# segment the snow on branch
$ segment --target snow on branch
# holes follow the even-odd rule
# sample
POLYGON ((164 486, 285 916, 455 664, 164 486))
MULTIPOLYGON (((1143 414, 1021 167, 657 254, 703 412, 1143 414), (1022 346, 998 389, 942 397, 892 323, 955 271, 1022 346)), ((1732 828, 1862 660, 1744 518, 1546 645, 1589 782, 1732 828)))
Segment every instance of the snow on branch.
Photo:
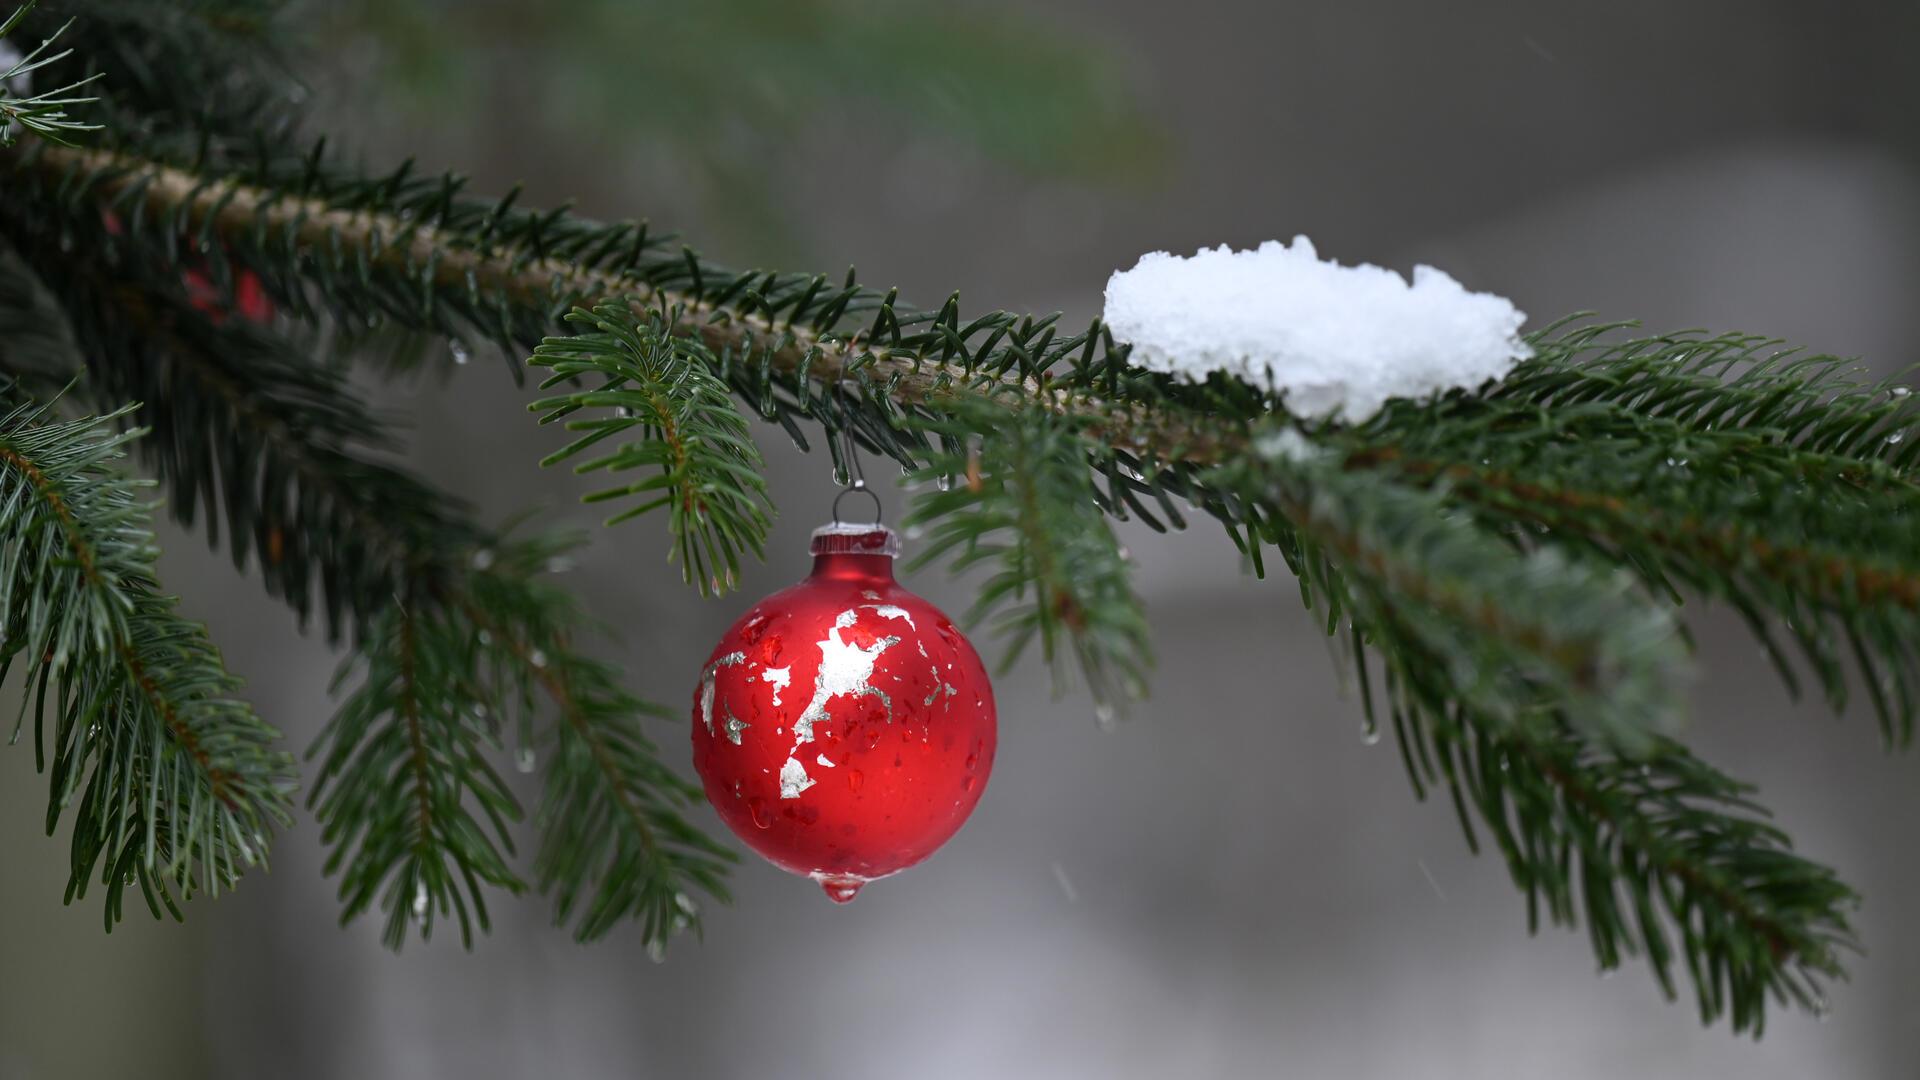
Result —
POLYGON ((1107 283, 1104 321, 1117 339, 1131 343, 1133 364, 1197 383, 1220 371, 1281 395, 1293 414, 1359 423, 1374 414, 1389 397, 1420 397, 1453 388, 1471 388, 1502 377, 1533 352, 1518 335, 1526 316, 1504 297, 1469 291, 1438 268, 1415 266, 1411 283, 1394 271, 1367 264, 1349 267, 1319 257, 1309 238, 1298 235, 1290 246, 1271 240, 1254 250, 1202 249, 1189 259, 1158 251, 1143 256, 1133 269, 1116 272, 1107 283))

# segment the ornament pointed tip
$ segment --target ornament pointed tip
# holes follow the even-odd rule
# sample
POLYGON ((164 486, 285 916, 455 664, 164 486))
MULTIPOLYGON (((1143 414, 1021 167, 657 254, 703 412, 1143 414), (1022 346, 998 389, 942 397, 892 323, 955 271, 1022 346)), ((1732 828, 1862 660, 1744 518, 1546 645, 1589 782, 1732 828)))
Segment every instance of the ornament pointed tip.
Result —
POLYGON ((866 883, 865 879, 851 876, 815 874, 814 878, 821 886, 827 897, 837 904, 845 904, 851 902, 859 893, 866 883))

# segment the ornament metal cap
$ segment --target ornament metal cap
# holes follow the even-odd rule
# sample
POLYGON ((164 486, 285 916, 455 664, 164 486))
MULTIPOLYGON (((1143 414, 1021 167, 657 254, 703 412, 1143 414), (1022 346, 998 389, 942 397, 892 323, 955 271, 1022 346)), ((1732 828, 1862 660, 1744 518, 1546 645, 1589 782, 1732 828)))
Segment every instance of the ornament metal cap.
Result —
POLYGON ((835 521, 815 529, 811 535, 810 554, 818 556, 832 554, 898 556, 900 551, 900 537, 895 531, 881 523, 849 523, 835 521))

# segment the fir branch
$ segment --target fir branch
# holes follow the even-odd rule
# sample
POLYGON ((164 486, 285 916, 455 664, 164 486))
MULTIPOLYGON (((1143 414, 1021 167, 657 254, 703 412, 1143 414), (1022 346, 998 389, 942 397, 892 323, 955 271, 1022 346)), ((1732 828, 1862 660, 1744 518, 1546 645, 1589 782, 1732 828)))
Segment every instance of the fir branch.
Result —
POLYGON ((332 637, 380 612, 432 551, 471 546, 477 535, 460 520, 461 507, 404 470, 375 459, 396 449, 399 441, 347 384, 347 370, 315 363, 278 331, 241 313, 234 299, 231 273, 208 264, 209 277, 230 283, 203 297, 187 292, 179 266, 105 220, 68 225, 59 244, 42 224, 16 222, 10 232, 63 302, 87 366, 87 389, 98 402, 141 401, 154 435, 139 446, 171 492, 173 515, 190 526, 203 515, 210 542, 220 545, 222 509, 236 568, 255 558, 270 593, 285 599, 304 620, 320 602, 332 637))
POLYGON ((139 131, 188 153, 201 132, 288 152, 293 146, 303 88, 292 74, 272 24, 277 0, 39 0, 22 29, 42 33, 59 32, 76 65, 107 76, 94 86, 100 96, 93 109, 115 133, 139 131))
POLYGON ((637 699, 620 688, 613 668, 576 651, 570 640, 581 615, 569 594, 538 581, 539 570, 565 557, 566 541, 534 540, 503 548, 488 573, 475 574, 465 614, 517 662, 506 679, 514 687, 523 719, 521 765, 530 770, 539 746, 547 749, 545 789, 538 817, 543 836, 534 867, 539 888, 554 898, 556 922, 574 921, 577 941, 597 940, 627 918, 638 922, 649 949, 662 950, 671 933, 699 926, 694 891, 727 901, 724 873, 736 855, 692 826, 684 812, 702 802, 701 791, 668 769, 642 728, 642 719, 670 717, 669 711, 637 699), (542 735, 532 731, 535 686, 550 700, 554 721, 542 735))
POLYGON ((624 305, 604 305, 593 311, 576 310, 567 318, 589 332, 544 340, 528 362, 554 371, 540 386, 544 390, 593 374, 602 381, 596 387, 537 400, 530 405, 544 424, 564 420, 567 431, 582 433, 567 446, 541 460, 544 467, 571 460, 606 440, 625 435, 636 437, 574 466, 576 474, 658 467, 659 475, 585 496, 589 503, 660 493, 607 519, 608 526, 665 507, 683 577, 706 594, 724 592, 737 578, 743 550, 762 558, 770 516, 759 454, 744 418, 734 407, 726 385, 709 371, 715 362, 699 343, 670 335, 673 314, 659 311, 640 318, 624 305), (584 409, 609 409, 612 415, 586 419, 567 419, 584 409))
POLYGON ((1741 613, 1795 693, 1800 679, 1774 636, 1781 629, 1795 642, 1834 709, 1845 707, 1851 685, 1864 687, 1890 743, 1910 740, 1920 689, 1920 488, 1911 481, 1914 411, 1905 386, 1846 381, 1833 359, 1758 356, 1750 339, 1650 339, 1605 347, 1591 364, 1575 363, 1563 354, 1594 348, 1590 335, 1576 331, 1554 347, 1538 366, 1483 398, 1394 404, 1390 414, 1358 430, 1329 436, 1347 467, 1440 486, 1484 522, 1522 544, 1535 544, 1542 532, 1628 568, 1677 600, 1681 589, 1725 602, 1741 613))
POLYGON ((386 914, 383 941, 396 951, 405 942, 409 920, 428 938, 436 917, 454 916, 468 946, 476 925, 483 931, 490 926, 482 884, 518 892, 523 886, 502 855, 513 851, 508 825, 522 816, 515 798, 487 758, 499 745, 492 705, 501 693, 481 680, 489 651, 458 612, 402 599, 375 623, 361 652, 341 665, 336 687, 362 666, 366 674, 308 753, 326 750, 309 802, 323 826, 323 839, 334 849, 325 866, 329 874, 340 872, 343 925, 377 904, 386 914))
MULTIPOLYGON (((73 310, 97 315, 75 321, 89 345, 96 393, 144 397, 165 435, 155 461, 188 510, 201 501, 223 500, 237 563, 254 549, 271 588, 304 614, 317 583, 333 630, 352 617, 357 649, 341 675, 363 666, 368 676, 315 747, 327 751, 314 801, 335 852, 329 866, 342 873, 343 918, 350 920, 377 904, 386 914, 385 939, 397 949, 411 919, 426 936, 437 916, 455 917, 465 940, 487 925, 486 886, 523 887, 503 862, 504 824, 519 814, 491 781, 489 734, 462 727, 461 717, 505 715, 527 679, 548 687, 569 719, 551 766, 538 869, 542 890, 556 895, 565 919, 580 889, 600 890, 580 933, 597 936, 625 914, 641 920, 655 946, 689 921, 661 915, 659 901, 699 890, 724 897, 719 850, 676 813, 685 791, 636 730, 645 707, 619 690, 610 671, 553 642, 529 652, 508 614, 475 619, 477 590, 504 571, 485 569, 517 548, 468 523, 461 508, 405 473, 359 456, 393 444, 345 383, 343 370, 314 364, 278 333, 182 291, 164 255, 100 225, 71 247, 93 257, 45 260, 73 310), (592 813, 609 791, 630 808, 624 832, 602 833, 592 813), (475 624, 501 626, 497 640, 463 664, 449 659, 475 624), (569 691, 532 660, 561 656, 581 689, 569 691), (408 766, 414 781, 399 806, 381 769, 408 766), (632 821, 666 837, 635 858, 632 821), (599 771, 578 768, 579 745, 592 746, 599 771), (621 850, 610 854, 597 846, 611 838, 621 850)), ((550 634, 566 621, 549 597, 543 618, 550 634)), ((42 251, 54 246, 37 233, 21 232, 42 251)))
POLYGON ((16 390, 37 399, 56 402, 84 369, 60 302, 4 239, 0 237, 0 377, 11 380, 16 390))
POLYGON ((52 779, 47 824, 50 833, 67 807, 74 812, 69 900, 83 895, 97 866, 105 891, 108 928, 121 916, 123 886, 137 881, 157 918, 162 906, 180 916, 174 897, 232 887, 245 867, 265 861, 273 827, 289 823, 290 758, 273 747, 279 737, 231 694, 238 688, 199 625, 182 620, 156 588, 152 565, 157 553, 136 486, 112 470, 136 433, 111 434, 115 416, 53 423, 43 407, 12 403, 0 423, 0 615, 5 618, 0 678, 25 654, 24 682, 37 689, 21 710, 35 715, 36 763, 45 770, 51 733, 52 779), (49 734, 47 686, 57 685, 49 734))
MULTIPOLYGON (((1216 474, 1218 482, 1283 513, 1281 545, 1310 609, 1320 609, 1329 634, 1349 620, 1363 642, 1390 620, 1444 667, 1446 696, 1424 703, 1435 711, 1456 705, 1502 727, 1532 723, 1543 701, 1588 736, 1629 752, 1646 749, 1649 732, 1672 731, 1680 718, 1679 660, 1683 647, 1670 612, 1640 593, 1633 578, 1545 546, 1518 552, 1448 508, 1445 493, 1399 487, 1371 474, 1353 472, 1283 427, 1262 436, 1247 459, 1216 474), (1329 567, 1337 567, 1338 578, 1321 577, 1329 567)), ((1373 702, 1364 701, 1372 724, 1373 702)))
POLYGON ((1846 915, 1855 895, 1825 868, 1791 855, 1784 834, 1756 819, 1748 788, 1719 774, 1667 738, 1646 733, 1647 719, 1677 716, 1674 627, 1668 613, 1634 592, 1629 578, 1544 546, 1518 551, 1447 508, 1446 489, 1401 488, 1286 433, 1260 436, 1255 455, 1220 478, 1256 499, 1263 488, 1286 515, 1281 546, 1328 631, 1350 638, 1370 728, 1388 714, 1417 795, 1445 783, 1475 849, 1474 818, 1490 832, 1529 903, 1530 921, 1537 927, 1541 901, 1556 924, 1584 923, 1603 971, 1642 951, 1670 997, 1674 956, 1684 955, 1704 1022, 1729 1014, 1736 1031, 1761 1029, 1766 995, 1813 1009, 1825 1008, 1821 980, 1844 977, 1838 953, 1855 947, 1846 915), (1368 655, 1381 663, 1386 694, 1377 701, 1368 655))
MULTIPOLYGON (((68 107, 93 104, 97 99, 90 96, 80 96, 80 92, 99 77, 92 75, 42 93, 17 96, 14 88, 25 84, 35 72, 57 64, 72 54, 72 48, 53 53, 48 51, 70 26, 65 25, 52 30, 40 44, 0 70, 0 147, 12 146, 17 140, 19 130, 25 130, 60 145, 72 145, 68 137, 74 133, 99 130, 101 125, 88 123, 69 117, 68 107)), ((0 40, 5 39, 26 21, 38 0, 28 0, 0 24, 0 40)))
POLYGON ((613 670, 571 646, 581 616, 568 594, 536 579, 564 550, 556 541, 532 540, 481 549, 441 596, 415 596, 390 611, 340 678, 362 664, 368 672, 311 751, 326 751, 312 800, 334 853, 327 868, 342 872, 343 922, 378 904, 387 914, 384 940, 397 950, 412 919, 426 938, 437 915, 455 915, 465 941, 488 925, 484 885, 519 892, 525 885, 505 862, 520 808, 489 762, 510 723, 519 727, 521 768, 531 772, 540 746, 548 748, 535 875, 539 890, 554 897, 557 922, 573 921, 581 941, 601 937, 624 919, 636 919, 650 947, 661 948, 672 933, 698 924, 692 892, 727 899, 723 876, 734 855, 686 821, 684 809, 699 802, 699 791, 671 772, 641 729, 641 720, 664 712, 620 690, 613 670))
POLYGON ((1417 794, 1446 783, 1471 846, 1477 847, 1474 818, 1491 834, 1528 901, 1529 925, 1537 929, 1542 900, 1553 923, 1570 926, 1584 921, 1602 971, 1616 968, 1625 956, 1644 954, 1666 995, 1674 997, 1675 938, 1704 1023, 1728 1015, 1735 1030, 1761 1034, 1767 997, 1823 1015, 1827 1007, 1823 982, 1846 978, 1840 954, 1859 949, 1848 919, 1859 898, 1828 869, 1792 854, 1785 834, 1764 821, 1748 786, 1729 779, 1662 738, 1643 756, 1627 760, 1593 747, 1568 727, 1512 726, 1446 703, 1452 693, 1443 656, 1425 651, 1394 612, 1374 630, 1397 739, 1417 794))
POLYGON ((1010 665, 1036 637, 1044 657, 1062 673, 1070 652, 1103 716, 1110 716, 1123 702, 1144 697, 1152 658, 1144 609, 1131 586, 1128 566, 1102 511, 1085 461, 1099 450, 1084 440, 1074 424, 1042 409, 956 404, 952 420, 927 426, 945 436, 953 451, 935 457, 918 479, 929 484, 907 519, 908 527, 929 529, 915 567, 946 559, 956 573, 983 562, 998 568, 981 586, 966 621, 977 624, 993 616, 997 631, 1007 639, 1003 664, 1010 665))

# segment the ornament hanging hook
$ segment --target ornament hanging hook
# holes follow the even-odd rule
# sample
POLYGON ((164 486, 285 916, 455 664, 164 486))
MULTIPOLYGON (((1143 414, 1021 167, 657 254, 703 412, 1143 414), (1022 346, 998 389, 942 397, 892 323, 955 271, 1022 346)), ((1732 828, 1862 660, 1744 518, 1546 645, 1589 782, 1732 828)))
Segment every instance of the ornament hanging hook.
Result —
POLYGON ((840 514, 840 503, 849 495, 858 493, 867 495, 874 503, 873 525, 883 524, 884 507, 880 497, 868 487, 853 428, 851 395, 846 391, 844 372, 836 387, 841 399, 841 424, 839 435, 842 441, 841 454, 847 479, 832 503, 832 520, 835 525, 843 523, 840 514))

